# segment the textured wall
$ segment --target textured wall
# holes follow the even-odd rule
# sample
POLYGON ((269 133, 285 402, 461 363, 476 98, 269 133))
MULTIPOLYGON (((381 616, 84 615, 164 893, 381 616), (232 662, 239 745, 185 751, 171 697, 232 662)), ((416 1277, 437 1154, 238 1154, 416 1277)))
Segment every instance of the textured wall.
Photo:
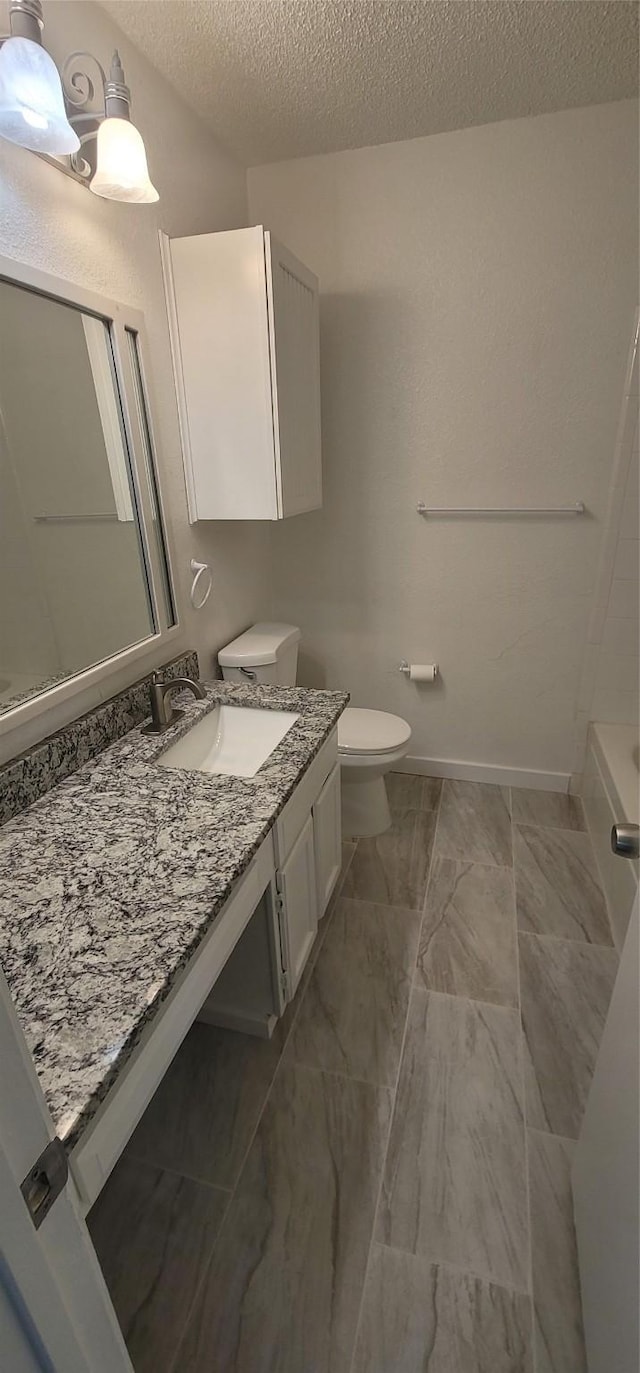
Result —
POLYGON ((355 702, 405 715, 413 727, 412 755, 570 774, 572 768, 574 720, 637 291, 637 105, 623 102, 255 169, 249 173, 250 218, 265 223, 319 274, 321 281, 325 508, 274 530, 275 614, 303 626, 303 679, 350 689, 355 702), (585 500, 589 518, 566 520, 425 522, 414 511, 419 499, 435 505, 553 505, 585 500), (395 671, 400 658, 441 662, 442 680, 433 688, 416 688, 395 671))
MULTIPOLYGON (((216 587, 205 610, 198 615, 185 611, 187 641, 199 650, 204 675, 212 668, 215 649, 263 612, 268 586, 268 526, 206 524, 189 529, 157 234, 159 226, 173 236, 246 225, 246 183, 244 170, 219 150, 211 135, 117 29, 99 5, 61 1, 46 6, 46 44, 59 62, 72 50, 90 48, 107 67, 114 45, 119 47, 132 93, 134 117, 144 134, 152 176, 161 196, 158 207, 120 205, 99 199, 33 155, 4 142, 0 145, 0 252, 143 310, 149 337, 149 364, 162 471, 174 528, 177 572, 184 607, 190 579, 189 560, 192 555, 211 563, 216 587)), ((14 741, 14 747, 24 747, 39 731, 34 727, 14 741)), ((0 32, 7 29, 7 4, 0 4, 0 32)), ((60 711, 45 727, 56 727, 63 720, 60 711)), ((94 701, 85 697, 75 708, 87 709, 94 701)), ((124 685, 121 674, 114 674, 114 688, 124 685)), ((135 667, 128 677, 141 675, 135 667)))

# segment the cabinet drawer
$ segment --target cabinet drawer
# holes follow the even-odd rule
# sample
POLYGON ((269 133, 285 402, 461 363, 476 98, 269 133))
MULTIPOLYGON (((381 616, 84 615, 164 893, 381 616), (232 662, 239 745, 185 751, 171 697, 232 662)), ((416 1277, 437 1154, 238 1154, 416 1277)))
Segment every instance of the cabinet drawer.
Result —
POLYGON ((282 866, 308 818, 312 808, 323 787, 326 780, 336 764, 338 755, 337 730, 334 730, 308 769, 278 818, 275 827, 276 849, 276 866, 282 866))

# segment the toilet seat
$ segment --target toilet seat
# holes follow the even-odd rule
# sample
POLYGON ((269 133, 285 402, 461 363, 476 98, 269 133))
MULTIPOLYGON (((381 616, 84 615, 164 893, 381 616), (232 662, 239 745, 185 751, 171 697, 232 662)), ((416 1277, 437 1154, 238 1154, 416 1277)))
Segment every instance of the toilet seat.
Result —
POLYGON ((394 754, 408 744, 411 737, 411 728, 403 719, 389 713, 371 709, 347 708, 343 713, 338 723, 338 750, 340 755, 346 758, 350 756, 369 757, 394 754))

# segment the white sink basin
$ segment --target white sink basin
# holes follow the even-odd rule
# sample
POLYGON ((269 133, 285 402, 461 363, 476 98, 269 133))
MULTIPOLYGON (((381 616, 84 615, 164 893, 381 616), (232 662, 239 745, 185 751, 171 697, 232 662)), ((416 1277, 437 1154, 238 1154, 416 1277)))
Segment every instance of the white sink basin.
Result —
POLYGON ((210 774, 220 774, 244 777, 253 777, 299 718, 295 713, 219 705, 204 717, 185 735, 169 748, 157 760, 160 765, 171 768, 198 770, 210 774))

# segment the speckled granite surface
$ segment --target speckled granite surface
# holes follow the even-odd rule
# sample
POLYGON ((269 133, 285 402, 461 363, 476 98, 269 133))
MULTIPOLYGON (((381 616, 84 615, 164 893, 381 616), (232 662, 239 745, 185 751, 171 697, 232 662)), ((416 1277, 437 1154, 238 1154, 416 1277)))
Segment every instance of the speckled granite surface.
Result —
MULTIPOLYGON (((147 717, 149 710, 149 683, 152 676, 150 672, 137 682, 48 737, 24 753, 0 767, 0 824, 20 813, 89 760, 97 755, 147 717)), ((174 659, 158 669, 164 677, 187 676, 191 678, 199 676, 197 653, 189 652, 174 659)))
POLYGON ((184 694, 186 716, 161 737, 143 735, 137 727, 0 830, 0 958, 57 1130, 69 1151, 74 1147, 178 975, 216 919, 235 882, 244 872, 296 785, 336 723, 348 700, 347 695, 294 688, 235 686, 216 681, 207 685, 207 700, 199 702, 184 694), (160 768, 155 759, 219 702, 295 711, 301 716, 254 778, 243 779, 160 768))

